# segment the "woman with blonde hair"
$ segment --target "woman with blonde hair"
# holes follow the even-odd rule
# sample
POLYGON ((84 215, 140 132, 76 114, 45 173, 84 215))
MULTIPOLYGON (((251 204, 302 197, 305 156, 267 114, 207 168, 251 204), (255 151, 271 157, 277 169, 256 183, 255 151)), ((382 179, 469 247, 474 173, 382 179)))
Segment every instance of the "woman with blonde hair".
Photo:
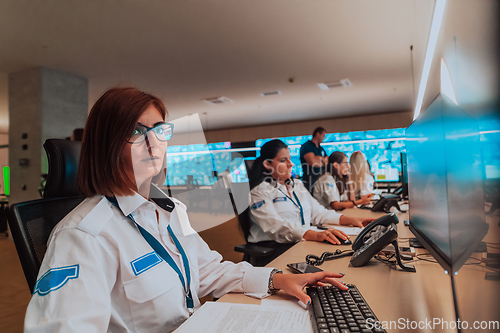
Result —
POLYGON ((329 157, 325 172, 320 177, 314 186, 313 193, 313 197, 322 205, 326 208, 338 211, 348 208, 352 208, 361 205, 369 203, 371 198, 365 197, 356 200, 353 187, 348 159, 344 153, 339 151, 334 151, 329 157))
POLYGON ((351 155, 350 159, 351 177, 353 189, 354 194, 356 199, 360 199, 373 196, 373 189, 374 179, 371 173, 370 167, 368 162, 364 154, 360 151, 356 151, 351 155))

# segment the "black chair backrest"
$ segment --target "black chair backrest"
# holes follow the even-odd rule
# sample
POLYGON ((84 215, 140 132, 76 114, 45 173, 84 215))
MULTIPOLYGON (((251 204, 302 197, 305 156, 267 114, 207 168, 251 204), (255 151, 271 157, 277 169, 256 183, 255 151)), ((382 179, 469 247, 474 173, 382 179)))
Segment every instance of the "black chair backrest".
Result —
POLYGON ((56 139, 50 139, 45 142, 44 147, 47 153, 49 165, 49 174, 44 193, 44 199, 23 202, 11 205, 8 219, 11 232, 30 290, 33 290, 40 267, 47 248, 47 241, 54 226, 79 204, 83 201, 83 197, 78 197, 77 186, 77 174, 81 143, 76 141, 56 139))
POLYGON ((69 197, 78 196, 77 181, 77 175, 81 146, 81 142, 61 139, 48 139, 43 145, 47 153, 49 168, 48 179, 44 191, 43 198, 69 197))
POLYGON ((250 212, 249 208, 246 208, 242 213, 238 215, 238 219, 239 225, 241 229, 243 232, 245 239, 246 242, 248 242, 248 237, 250 233, 251 220, 250 219, 250 212))
POLYGON ((10 206, 9 224, 11 231, 27 282, 32 293, 33 291, 39 269, 47 248, 47 242, 50 234, 55 225, 67 215, 72 210, 83 201, 83 197, 73 197, 69 198, 60 198, 42 199, 14 204, 10 206))

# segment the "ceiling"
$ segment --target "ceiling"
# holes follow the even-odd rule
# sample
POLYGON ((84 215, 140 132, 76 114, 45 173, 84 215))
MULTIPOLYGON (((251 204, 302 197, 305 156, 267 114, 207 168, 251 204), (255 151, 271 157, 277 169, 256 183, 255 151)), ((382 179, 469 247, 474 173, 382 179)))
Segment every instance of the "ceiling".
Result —
MULTIPOLYGON (((132 85, 157 95, 164 100, 172 118, 199 112, 205 129, 215 129, 395 111, 412 110, 420 76, 434 2, 430 0, 319 1, 281 0, 230 1, 216 0, 192 1, 98 1, 94 0, 6 1, 0 2, 0 72, 6 80, 8 74, 39 66, 43 66, 76 74, 89 79, 89 107, 108 88, 117 85, 132 85), (321 90, 316 83, 347 78, 351 81, 352 87, 321 90), (203 99, 224 96, 234 102, 222 105, 208 105, 203 99), (261 93, 277 90, 282 94, 263 97, 261 93)), ((8 111, 6 107, 0 109, 0 124, 7 127, 8 111)), ((0 97, 6 105, 6 82, 0 84, 0 97)))

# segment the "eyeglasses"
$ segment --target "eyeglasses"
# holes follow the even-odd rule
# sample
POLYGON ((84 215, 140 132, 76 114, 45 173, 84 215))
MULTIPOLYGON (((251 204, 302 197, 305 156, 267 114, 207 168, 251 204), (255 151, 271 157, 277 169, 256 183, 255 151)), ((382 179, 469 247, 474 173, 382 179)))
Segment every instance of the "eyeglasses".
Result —
POLYGON ((155 134, 156 138, 160 141, 165 142, 171 139, 172 137, 174 125, 171 123, 161 123, 151 127, 146 126, 140 123, 138 123, 131 136, 127 141, 133 144, 138 144, 144 142, 149 131, 151 131, 155 134))

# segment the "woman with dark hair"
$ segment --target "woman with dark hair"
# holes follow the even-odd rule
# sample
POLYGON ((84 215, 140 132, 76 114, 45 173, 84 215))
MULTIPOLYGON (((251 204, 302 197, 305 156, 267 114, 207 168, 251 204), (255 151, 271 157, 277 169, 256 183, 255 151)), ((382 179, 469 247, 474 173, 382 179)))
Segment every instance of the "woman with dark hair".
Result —
POLYGON ((186 320, 195 309, 200 306, 199 298, 208 295, 218 298, 228 292, 241 292, 261 299, 279 288, 306 304, 311 300, 303 291, 303 286, 320 282, 333 284, 346 291, 346 286, 335 278, 343 275, 329 272, 301 275, 284 275, 274 268, 254 267, 247 263, 221 262, 222 258, 217 252, 211 251, 205 242, 190 228, 185 206, 180 202, 165 195, 155 183, 164 183, 167 141, 173 136, 173 125, 165 122, 166 112, 164 105, 158 98, 133 88, 114 88, 102 95, 92 108, 84 131, 79 168, 79 189, 87 198, 63 219, 53 230, 49 238, 48 246, 25 318, 25 332, 170 332, 186 320))
POLYGON ((364 226, 373 219, 367 219, 348 217, 322 207, 311 195, 300 180, 290 178, 293 164, 290 159, 290 153, 287 145, 279 140, 275 139, 264 144, 261 148, 259 157, 255 161, 249 175, 251 199, 250 214, 251 222, 250 233, 248 241, 254 243, 265 241, 275 241, 279 243, 292 243, 302 240, 316 241, 320 242, 325 241, 335 244, 340 245, 339 239, 345 240, 349 237, 341 231, 333 228, 320 232, 309 229, 311 225, 330 223, 343 225, 364 226))
POLYGON ((370 197, 368 196, 356 200, 352 185, 349 164, 347 157, 343 152, 335 151, 329 156, 329 160, 324 173, 320 177, 316 183, 313 190, 313 197, 322 205, 326 208, 338 211, 348 208, 352 208, 359 205, 370 203, 370 197))

